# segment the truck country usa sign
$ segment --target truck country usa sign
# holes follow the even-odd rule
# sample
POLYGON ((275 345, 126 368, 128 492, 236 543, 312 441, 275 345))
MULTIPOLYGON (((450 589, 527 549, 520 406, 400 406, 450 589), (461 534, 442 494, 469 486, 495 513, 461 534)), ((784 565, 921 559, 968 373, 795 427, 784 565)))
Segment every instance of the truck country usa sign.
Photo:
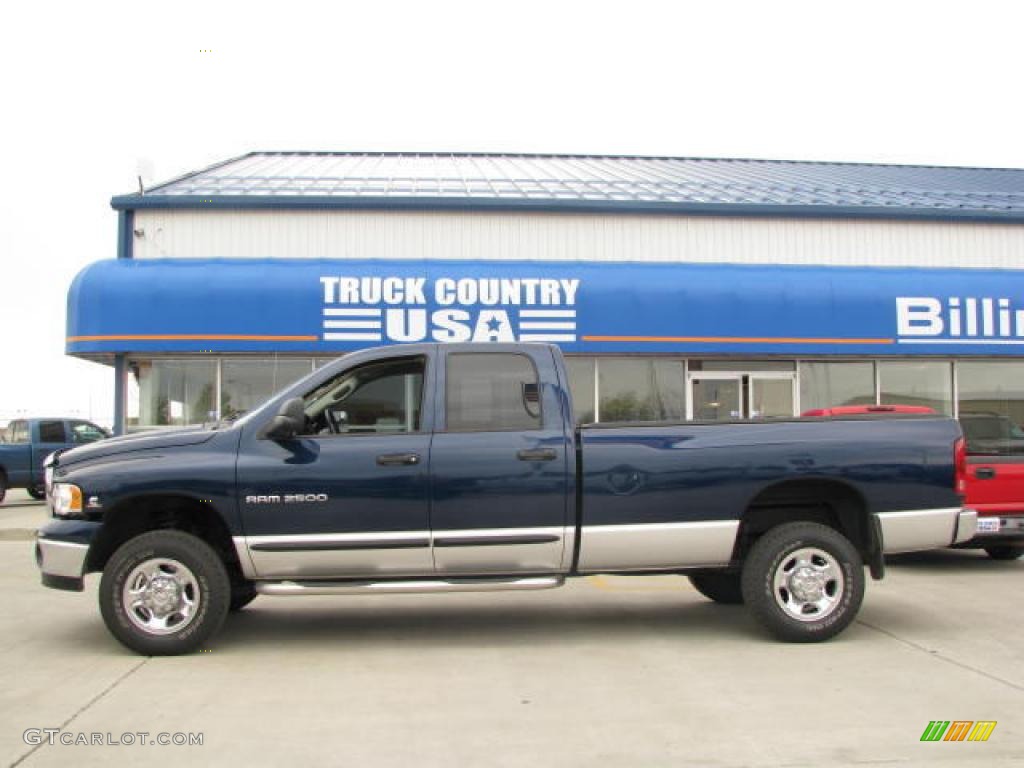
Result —
POLYGON ((581 281, 577 278, 441 278, 385 276, 380 277, 320 276, 323 293, 323 341, 404 342, 576 342, 576 298, 581 281))
POLYGON ((333 354, 384 344, 427 342, 541 342, 558 344, 566 353, 608 354, 913 356, 938 354, 1024 356, 1024 270, 1004 270, 663 263, 376 259, 126 259, 95 262, 80 273, 69 290, 67 350, 71 355, 150 352, 333 354))

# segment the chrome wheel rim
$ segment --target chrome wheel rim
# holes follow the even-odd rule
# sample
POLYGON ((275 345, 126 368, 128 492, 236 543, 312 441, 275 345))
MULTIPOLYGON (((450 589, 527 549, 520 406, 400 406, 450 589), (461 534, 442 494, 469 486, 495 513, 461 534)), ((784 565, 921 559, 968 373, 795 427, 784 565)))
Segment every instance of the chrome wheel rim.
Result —
POLYGON ((138 565, 131 571, 125 582, 122 593, 123 606, 130 621, 143 632, 154 635, 165 635, 177 632, 188 626, 194 619, 200 606, 201 596, 198 580, 189 568, 180 562, 169 558, 153 558, 138 565))
POLYGON ((794 551, 783 557, 776 569, 773 580, 774 593, 777 604, 790 617, 802 622, 818 621, 832 614, 841 602, 845 584, 842 569, 835 557, 825 550, 814 547, 806 547, 794 551))

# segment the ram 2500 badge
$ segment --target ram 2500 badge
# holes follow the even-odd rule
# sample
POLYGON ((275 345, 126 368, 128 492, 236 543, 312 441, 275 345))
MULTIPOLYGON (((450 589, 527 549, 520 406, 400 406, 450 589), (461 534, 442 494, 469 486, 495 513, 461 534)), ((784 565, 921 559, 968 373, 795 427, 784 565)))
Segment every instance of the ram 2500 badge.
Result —
POLYGON ((346 356, 286 389, 233 425, 117 438, 63 453, 51 465, 53 520, 39 531, 35 550, 46 586, 81 591, 85 574, 101 571, 98 602, 108 629, 125 645, 143 654, 183 654, 209 641, 230 611, 242 608, 257 595, 358 594, 539 589, 560 586, 570 577, 601 573, 685 573, 710 600, 746 604, 760 623, 785 641, 829 639, 851 623, 863 599, 866 566, 881 579, 885 553, 944 547, 974 536, 976 515, 960 505, 966 460, 959 427, 948 418, 790 420, 716 424, 575 424, 563 359, 557 347, 538 344, 423 344, 366 350, 346 356))

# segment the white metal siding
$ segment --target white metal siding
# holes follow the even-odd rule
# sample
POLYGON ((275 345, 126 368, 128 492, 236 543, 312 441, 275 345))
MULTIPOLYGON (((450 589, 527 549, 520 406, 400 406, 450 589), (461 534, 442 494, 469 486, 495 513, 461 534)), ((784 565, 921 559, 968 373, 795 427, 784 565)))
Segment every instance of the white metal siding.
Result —
POLYGON ((981 223, 930 222, 588 214, 367 211, 335 210, 313 211, 258 210, 253 211, 140 210, 135 216, 135 256, 139 258, 170 257, 261 258, 483 259, 585 261, 697 262, 1001 268, 1024 268, 1024 225, 981 223))

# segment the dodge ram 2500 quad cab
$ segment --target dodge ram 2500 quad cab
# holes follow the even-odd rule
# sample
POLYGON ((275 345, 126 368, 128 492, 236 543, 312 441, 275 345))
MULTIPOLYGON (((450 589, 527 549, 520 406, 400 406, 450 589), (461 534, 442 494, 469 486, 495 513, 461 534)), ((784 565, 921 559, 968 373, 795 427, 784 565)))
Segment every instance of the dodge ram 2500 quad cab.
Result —
POLYGON ((575 424, 563 359, 557 347, 538 344, 422 344, 365 350, 351 354, 297 382, 236 422, 205 428, 115 438, 59 454, 46 469, 54 520, 39 531, 35 551, 46 586, 81 591, 85 574, 100 571, 99 600, 102 616, 116 639, 142 654, 178 654, 206 644, 231 612, 260 595, 343 595, 544 589, 587 574, 685 573, 710 600, 746 604, 760 623, 785 641, 816 641, 834 636, 851 623, 865 594, 864 566, 881 579, 886 553, 941 548, 974 536, 976 515, 961 505, 966 459, 957 422, 937 416, 663 424, 575 424))
POLYGON ((90 443, 109 437, 109 433, 91 422, 75 419, 53 418, 14 419, 8 426, 6 442, 0 443, 0 503, 4 500, 7 490, 11 488, 25 488, 30 496, 38 500, 44 499, 44 460, 52 452, 90 443))

